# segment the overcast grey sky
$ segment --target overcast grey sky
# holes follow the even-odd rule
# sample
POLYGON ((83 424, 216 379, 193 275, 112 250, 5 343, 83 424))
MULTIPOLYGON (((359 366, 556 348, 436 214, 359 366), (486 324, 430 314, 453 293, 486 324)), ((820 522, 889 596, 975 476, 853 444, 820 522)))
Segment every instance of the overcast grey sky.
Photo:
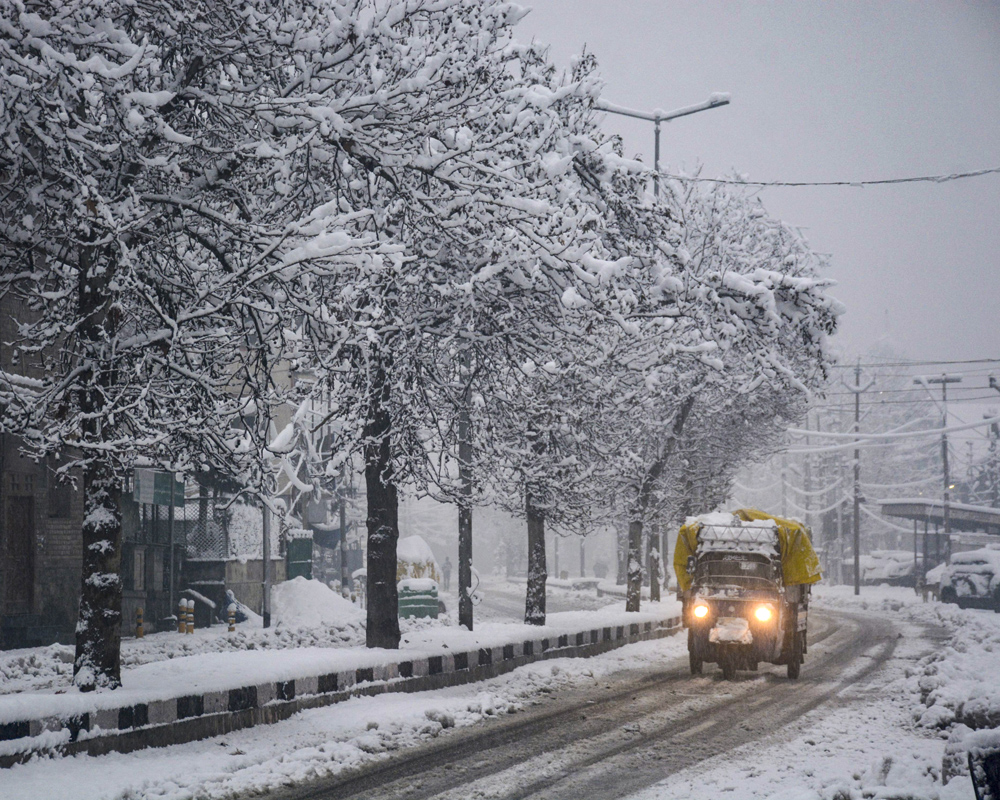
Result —
MULTIPOLYGON (((702 163, 705 176, 719 176, 735 169, 752 180, 866 180, 1000 167, 1000 2, 805 2, 681 2, 677 0, 524 0, 533 10, 519 26, 519 38, 549 42, 556 62, 564 66, 585 44, 599 59, 609 101, 634 108, 668 110, 705 100, 712 91, 732 92, 732 105, 677 120, 663 127, 661 163, 689 168, 702 163)), ((945 184, 924 183, 882 188, 767 188, 761 195, 771 213, 803 229, 813 248, 832 257, 831 276, 840 283, 833 292, 849 309, 835 342, 839 351, 856 352, 880 337, 912 358, 949 359, 1000 357, 1000 174, 945 184)), ((608 114, 604 129, 623 135, 628 155, 642 153, 652 161, 653 124, 608 114)))

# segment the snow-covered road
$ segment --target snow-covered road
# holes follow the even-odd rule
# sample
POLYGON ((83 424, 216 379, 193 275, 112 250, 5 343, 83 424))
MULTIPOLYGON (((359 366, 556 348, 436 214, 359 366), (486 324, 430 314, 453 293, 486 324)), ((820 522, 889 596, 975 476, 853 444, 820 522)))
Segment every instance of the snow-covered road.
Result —
POLYGON ((697 678, 688 674, 684 636, 640 643, 588 659, 555 659, 526 666, 489 681, 430 692, 355 698, 339 705, 303 712, 285 722, 186 745, 121 755, 40 760, 0 772, 0 798, 111 800, 268 797, 274 800, 352 798, 498 798, 587 798, 782 800, 859 800, 863 798, 926 800, 972 800, 972 787, 964 776, 942 786, 940 775, 946 734, 926 725, 926 719, 944 718, 941 709, 927 716, 925 703, 956 703, 962 686, 978 697, 984 692, 971 684, 979 664, 988 664, 1000 625, 995 615, 918 602, 903 590, 871 590, 866 600, 838 594, 817 598, 812 614, 810 650, 799 681, 788 681, 783 668, 764 665, 727 683, 713 666, 697 678), (922 698, 916 682, 935 678, 936 693, 922 698), (955 635, 953 646, 941 646, 945 635, 955 635))
MULTIPOLYGON (((551 798, 625 797, 743 745, 761 742, 818 707, 840 708, 852 702, 847 697, 885 668, 900 643, 898 627, 878 617, 838 613, 814 615, 814 637, 802 679, 791 683, 777 667, 762 667, 759 673, 741 673, 735 682, 725 682, 711 667, 703 677, 691 678, 676 638, 660 662, 642 659, 636 667, 611 676, 601 685, 566 689, 554 694, 547 703, 525 714, 442 739, 387 764, 374 765, 346 780, 334 780, 274 795, 285 800, 392 799, 551 798)), ((691 784, 678 793, 668 787, 652 790, 648 797, 692 796, 691 784)), ((706 796, 718 797, 722 787, 716 785, 706 796)))

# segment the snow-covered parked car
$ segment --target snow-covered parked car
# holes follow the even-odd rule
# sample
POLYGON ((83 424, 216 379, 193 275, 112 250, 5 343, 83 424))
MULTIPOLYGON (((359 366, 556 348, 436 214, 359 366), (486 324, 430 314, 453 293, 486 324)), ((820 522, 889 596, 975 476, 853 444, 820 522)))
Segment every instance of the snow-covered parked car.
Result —
POLYGON ((864 585, 914 586, 916 578, 916 565, 912 551, 896 550, 876 550, 867 555, 861 555, 861 580, 864 585))
POLYGON ((941 579, 940 599, 944 602, 955 603, 962 608, 991 608, 1000 613, 1000 550, 992 547, 953 554, 950 566, 945 569, 941 579))

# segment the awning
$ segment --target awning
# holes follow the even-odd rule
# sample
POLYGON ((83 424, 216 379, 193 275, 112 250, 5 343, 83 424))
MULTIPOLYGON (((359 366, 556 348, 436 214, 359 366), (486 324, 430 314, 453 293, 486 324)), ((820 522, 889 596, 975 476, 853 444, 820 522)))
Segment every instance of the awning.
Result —
MULTIPOLYGON (((949 507, 949 519, 950 527, 953 532, 982 532, 995 536, 1000 536, 1000 509, 950 502, 949 507)), ((942 499, 918 498, 878 500, 883 515, 917 521, 940 527, 944 527, 944 507, 942 499)))

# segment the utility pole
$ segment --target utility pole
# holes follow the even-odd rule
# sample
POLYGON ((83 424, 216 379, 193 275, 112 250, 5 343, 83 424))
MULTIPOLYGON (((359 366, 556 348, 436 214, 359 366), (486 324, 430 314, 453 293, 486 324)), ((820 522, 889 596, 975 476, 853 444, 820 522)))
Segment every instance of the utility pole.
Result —
POLYGON ((730 95, 726 93, 714 93, 705 102, 667 112, 658 109, 650 113, 638 111, 614 105, 606 101, 599 100, 595 107, 606 112, 645 120, 654 122, 654 195, 658 197, 659 191, 660 124, 665 122, 702 111, 730 104, 730 95))
MULTIPOLYGON (((861 499, 860 476, 860 453, 859 440, 855 439, 853 478, 853 551, 854 573, 854 595, 860 595, 860 509, 861 499)), ((870 379, 863 388, 860 383, 861 373, 860 357, 855 368, 855 386, 845 385, 855 396, 855 410, 854 431, 856 435, 860 433, 860 395, 874 384, 874 380, 870 379)))
MULTIPOLYGON (((853 550, 854 572, 854 595, 860 595, 860 449, 856 446, 854 452, 853 487, 853 550)), ((860 389, 855 390, 855 434, 860 433, 860 389)), ((858 364, 855 369, 855 386, 860 388, 860 379, 861 371, 859 358, 858 364)))
MULTIPOLYGON (((988 447, 987 470, 987 485, 989 490, 992 507, 1000 507, 1000 461, 997 457, 998 453, 998 442, 1000 442, 1000 424, 995 422, 990 425, 987 436, 989 443, 988 447)), ((989 378, 989 387, 1000 393, 1000 384, 992 374, 989 378)), ((984 414, 984 419, 989 417, 984 414)))
POLYGON ((942 391, 942 401, 940 409, 942 414, 942 434, 941 438, 943 477, 943 524, 946 541, 946 552, 945 559, 946 563, 950 563, 951 546, 950 534, 951 530, 950 519, 950 490, 954 487, 950 484, 949 463, 949 450, 946 430, 948 425, 947 396, 946 388, 948 384, 962 382, 962 377, 943 374, 937 378, 927 378, 919 377, 914 379, 914 383, 927 387, 927 384, 940 384, 942 391))
POLYGON ((837 535, 839 554, 837 561, 836 575, 838 584, 842 583, 843 573, 844 542, 843 537, 843 499, 837 504, 837 535))

